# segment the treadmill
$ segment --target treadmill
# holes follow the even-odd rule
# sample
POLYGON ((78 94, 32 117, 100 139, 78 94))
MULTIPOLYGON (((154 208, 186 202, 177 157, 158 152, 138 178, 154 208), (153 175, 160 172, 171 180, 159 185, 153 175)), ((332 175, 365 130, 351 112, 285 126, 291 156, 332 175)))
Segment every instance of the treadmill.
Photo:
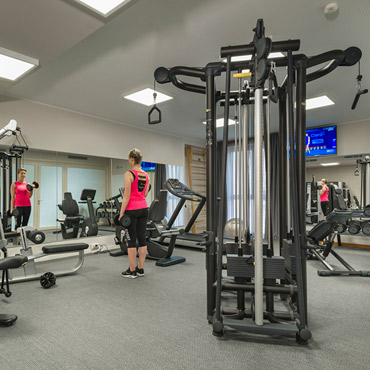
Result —
MULTIPOLYGON (((184 184, 177 179, 170 178, 164 183, 164 188, 172 194, 181 199, 167 224, 167 229, 170 229, 173 225, 181 210, 187 200, 194 202, 199 203, 196 209, 188 223, 185 227, 184 231, 177 236, 176 244, 184 246, 194 247, 203 249, 204 247, 198 245, 205 240, 202 234, 196 234, 190 232, 192 226, 199 215, 206 201, 206 197, 203 195, 192 190, 184 184)), ((159 243, 161 243, 166 239, 165 235, 159 239, 159 243)))

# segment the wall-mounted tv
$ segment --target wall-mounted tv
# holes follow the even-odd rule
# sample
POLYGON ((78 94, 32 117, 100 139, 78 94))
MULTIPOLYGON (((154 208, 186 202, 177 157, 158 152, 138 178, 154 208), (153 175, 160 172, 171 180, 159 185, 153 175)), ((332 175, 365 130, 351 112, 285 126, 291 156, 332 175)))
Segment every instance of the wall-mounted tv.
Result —
POLYGON ((308 129, 306 131, 306 156, 314 156, 333 155, 337 154, 337 126, 326 126, 322 127, 308 129))
POLYGON ((156 167, 156 163, 148 162, 143 162, 142 160, 141 164, 141 168, 145 171, 155 171, 156 167))

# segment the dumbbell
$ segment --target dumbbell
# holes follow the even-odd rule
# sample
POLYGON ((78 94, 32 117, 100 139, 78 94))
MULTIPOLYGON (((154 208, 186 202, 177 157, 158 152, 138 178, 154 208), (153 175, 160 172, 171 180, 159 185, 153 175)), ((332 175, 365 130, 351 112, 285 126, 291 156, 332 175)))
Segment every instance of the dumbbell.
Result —
POLYGON ((341 233, 345 232, 347 228, 347 225, 345 224, 338 224, 337 229, 338 232, 341 233))
POLYGON ((26 186, 28 191, 33 191, 34 188, 37 188, 35 189, 39 188, 39 184, 35 181, 31 184, 27 184, 27 186, 26 186))
POLYGON ((360 222, 356 221, 350 221, 348 224, 348 232, 352 234, 357 234, 359 233, 361 229, 361 225, 360 222))
POLYGON ((12 214, 9 209, 7 212, 8 217, 18 217, 19 215, 19 210, 15 207, 13 210, 12 214))
POLYGON ((45 240, 45 235, 44 233, 40 231, 35 229, 36 230, 28 231, 26 232, 27 238, 36 244, 42 244, 45 240))
POLYGON ((318 185, 317 188, 319 190, 320 190, 324 187, 322 185, 318 185))
POLYGON ((362 231, 365 235, 370 235, 370 221, 365 221, 361 223, 362 231))
POLYGON ((130 217, 127 215, 123 215, 123 216, 120 221, 119 218, 119 214, 117 214, 114 218, 114 224, 116 225, 120 225, 124 227, 128 227, 130 225, 131 221, 130 217))
POLYGON ((370 216, 370 204, 366 206, 364 210, 364 215, 366 216, 370 216))

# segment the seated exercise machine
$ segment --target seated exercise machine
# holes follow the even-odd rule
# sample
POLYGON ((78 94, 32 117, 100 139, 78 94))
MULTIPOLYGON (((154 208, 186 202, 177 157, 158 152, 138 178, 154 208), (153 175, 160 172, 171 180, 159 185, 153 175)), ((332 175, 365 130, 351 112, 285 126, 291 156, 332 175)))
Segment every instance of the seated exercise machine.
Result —
POLYGON ((148 251, 148 258, 157 259, 156 265, 158 266, 165 267, 181 263, 186 261, 185 257, 172 256, 173 250, 176 243, 176 239, 182 231, 178 229, 168 229, 168 225, 164 225, 162 221, 165 217, 167 205, 167 190, 160 190, 158 196, 151 204, 149 210, 147 230, 147 237, 146 239, 148 251), (159 243, 152 240, 154 238, 162 238, 168 235, 171 239, 167 248, 159 243))
POLYGON ((66 217, 63 219, 57 219, 61 226, 62 235, 63 239, 68 239, 77 238, 80 227, 81 229, 80 237, 95 236, 98 234, 98 227, 94 213, 93 206, 96 190, 92 189, 83 189, 81 195, 79 203, 88 204, 89 217, 87 218, 79 214, 79 208, 77 202, 72 198, 72 194, 69 192, 64 193, 64 199, 61 205, 59 203, 58 207, 66 217))
MULTIPOLYGON (((38 254, 33 254, 32 247, 28 246, 27 237, 27 232, 30 227, 27 226, 16 229, 20 235, 21 243, 20 256, 27 257, 28 262, 24 267, 24 276, 12 277, 8 270, 3 271, 3 283, 5 279, 12 283, 39 279, 44 274, 36 273, 36 267, 35 260, 49 255, 70 253, 74 252, 78 252, 78 261, 73 269, 59 271, 54 273, 55 276, 63 276, 72 274, 78 271, 82 267, 84 260, 84 250, 88 248, 89 245, 85 243, 74 243, 55 245, 46 245, 42 247, 42 252, 38 254)), ((3 248, 4 256, 7 257, 7 252, 6 248, 3 248)))
POLYGON ((307 238, 312 247, 308 246, 309 251, 328 269, 326 270, 318 270, 317 272, 319 276, 355 276, 370 277, 370 270, 356 270, 335 251, 332 249, 334 242, 336 236, 340 246, 340 237, 338 233, 338 227, 345 224, 353 215, 353 211, 341 210, 336 209, 326 217, 328 218, 322 221, 309 231, 307 238), (335 270, 326 260, 329 255, 334 256, 347 270, 335 270))
MULTIPOLYGON (((182 232, 178 229, 166 230, 166 226, 162 222, 165 216, 167 204, 167 190, 160 190, 158 197, 152 202, 149 209, 146 233, 147 252, 148 252, 147 258, 159 260, 156 263, 157 266, 165 267, 187 261, 184 257, 180 257, 172 256, 173 251, 176 241, 177 236, 182 232), (164 246, 151 239, 161 237, 162 236, 170 236, 170 241, 169 246, 164 246)), ((119 225, 116 229, 116 244, 120 246, 120 251, 110 252, 110 255, 114 257, 123 255, 127 255, 127 244, 129 240, 129 236, 127 228, 131 221, 129 217, 124 215, 124 217, 118 223, 118 218, 116 218, 115 223, 119 225)))

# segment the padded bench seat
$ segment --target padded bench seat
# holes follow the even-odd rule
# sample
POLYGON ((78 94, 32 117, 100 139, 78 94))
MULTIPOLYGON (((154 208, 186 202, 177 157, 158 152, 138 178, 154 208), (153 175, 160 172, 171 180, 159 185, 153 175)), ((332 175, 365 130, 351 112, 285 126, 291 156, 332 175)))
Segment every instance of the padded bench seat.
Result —
POLYGON ((43 246, 42 251, 46 254, 50 254, 68 252, 80 251, 88 248, 90 246, 86 243, 74 243, 72 244, 53 245, 43 246))
POLYGON ((21 266, 27 262, 27 257, 23 256, 14 256, 10 257, 6 257, 0 260, 0 270, 4 270, 17 268, 21 266))

